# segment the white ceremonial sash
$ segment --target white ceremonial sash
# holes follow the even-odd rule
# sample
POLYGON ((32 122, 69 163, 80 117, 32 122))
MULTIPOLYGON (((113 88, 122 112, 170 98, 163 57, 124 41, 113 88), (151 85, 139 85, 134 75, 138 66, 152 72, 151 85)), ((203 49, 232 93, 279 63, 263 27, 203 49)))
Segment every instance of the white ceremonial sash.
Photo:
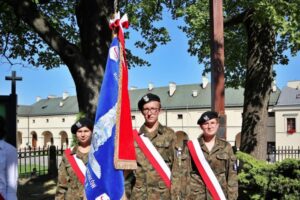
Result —
POLYGON ((167 164, 166 164, 164 160, 155 147, 149 139, 149 138, 144 136, 144 134, 140 134, 135 130, 134 129, 133 134, 135 139, 140 148, 146 157, 161 177, 169 189, 171 186, 171 181, 170 179, 171 175, 171 171, 167 164))
POLYGON ((66 156, 71 166, 78 178, 80 182, 84 185, 86 169, 86 166, 81 159, 77 158, 76 154, 72 155, 71 152, 71 150, 69 148, 65 150, 65 152, 66 156))
POLYGON ((195 164, 203 180, 211 194, 214 200, 226 200, 226 198, 224 193, 215 175, 207 161, 205 157, 197 139, 195 140, 191 140, 187 143, 190 153, 195 164))

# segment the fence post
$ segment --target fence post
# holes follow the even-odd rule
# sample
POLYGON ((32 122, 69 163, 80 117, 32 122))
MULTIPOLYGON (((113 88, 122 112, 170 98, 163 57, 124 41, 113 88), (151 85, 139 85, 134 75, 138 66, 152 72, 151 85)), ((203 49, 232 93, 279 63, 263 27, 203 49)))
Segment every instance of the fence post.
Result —
POLYGON ((53 176, 51 177, 56 177, 58 174, 57 164, 56 157, 56 147, 52 144, 49 149, 49 153, 48 157, 49 155, 48 171, 48 175, 53 176))

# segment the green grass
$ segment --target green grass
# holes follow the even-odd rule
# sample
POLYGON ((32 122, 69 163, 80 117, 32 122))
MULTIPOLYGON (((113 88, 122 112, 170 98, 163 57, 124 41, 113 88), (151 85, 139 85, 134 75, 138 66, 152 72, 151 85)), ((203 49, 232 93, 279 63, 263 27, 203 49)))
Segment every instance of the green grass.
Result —
POLYGON ((18 165, 18 168, 19 176, 23 177, 24 176, 31 176, 34 168, 36 169, 35 172, 36 170, 36 175, 43 174, 47 174, 48 170, 48 167, 46 166, 30 165, 32 166, 28 165, 26 165, 20 164, 22 165, 18 165))

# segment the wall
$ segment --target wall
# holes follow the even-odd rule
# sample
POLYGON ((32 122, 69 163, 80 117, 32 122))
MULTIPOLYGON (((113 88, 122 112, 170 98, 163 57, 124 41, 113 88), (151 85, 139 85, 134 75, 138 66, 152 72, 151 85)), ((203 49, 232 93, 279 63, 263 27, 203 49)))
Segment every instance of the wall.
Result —
MULTIPOLYGON (((65 132, 68 136, 69 144, 71 144, 72 140, 72 134, 70 130, 71 125, 75 123, 76 117, 75 115, 57 115, 55 116, 47 116, 25 117, 18 117, 18 121, 17 126, 18 126, 18 130, 22 135, 22 144, 19 144, 19 148, 27 147, 28 145, 32 146, 32 134, 34 131, 37 135, 37 146, 44 146, 45 144, 45 139, 44 135, 48 133, 52 135, 54 141, 53 141, 55 145, 61 145, 61 133, 65 132)), ((50 145, 50 141, 48 141, 45 145, 50 145)))
POLYGON ((276 115, 276 142, 276 146, 292 146, 295 148, 300 146, 300 108, 299 106, 297 107, 293 107, 292 109, 289 107, 282 107, 277 110, 275 115, 276 115), (288 134, 287 131, 287 118, 292 118, 296 118, 296 132, 292 134, 288 134))

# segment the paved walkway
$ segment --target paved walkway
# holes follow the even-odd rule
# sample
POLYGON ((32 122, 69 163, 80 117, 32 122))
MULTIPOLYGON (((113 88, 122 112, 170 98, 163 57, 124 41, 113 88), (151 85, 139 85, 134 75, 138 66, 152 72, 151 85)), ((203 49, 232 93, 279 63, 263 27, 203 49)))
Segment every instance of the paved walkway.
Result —
POLYGON ((54 198, 56 187, 56 178, 52 178, 48 176, 41 176, 39 177, 33 178, 19 179, 18 192, 18 200, 53 200, 54 198))

